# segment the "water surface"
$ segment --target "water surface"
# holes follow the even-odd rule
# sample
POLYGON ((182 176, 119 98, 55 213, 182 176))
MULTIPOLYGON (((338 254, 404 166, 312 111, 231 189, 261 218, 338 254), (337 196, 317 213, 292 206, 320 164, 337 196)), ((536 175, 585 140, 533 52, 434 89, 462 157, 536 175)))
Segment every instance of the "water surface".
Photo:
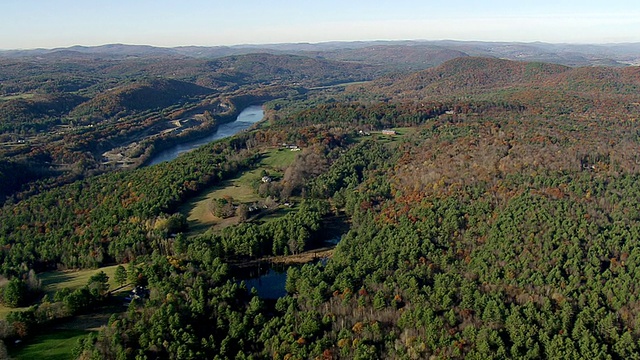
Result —
POLYGON ((232 136, 248 128, 254 124, 262 120, 264 116, 264 112, 261 105, 251 105, 243 110, 234 121, 221 124, 210 134, 205 137, 188 141, 173 146, 160 152, 151 158, 147 165, 152 165, 167 161, 173 160, 181 154, 190 151, 214 141, 232 136))

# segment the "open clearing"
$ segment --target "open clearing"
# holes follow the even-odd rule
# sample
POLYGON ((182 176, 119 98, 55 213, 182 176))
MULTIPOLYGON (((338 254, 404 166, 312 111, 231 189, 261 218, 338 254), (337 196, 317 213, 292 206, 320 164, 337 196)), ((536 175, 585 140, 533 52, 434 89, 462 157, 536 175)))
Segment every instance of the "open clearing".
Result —
POLYGON ((87 335, 90 332, 81 330, 57 330, 54 332, 35 336, 29 343, 14 349, 10 349, 9 355, 13 358, 18 360, 23 359, 40 359, 63 360, 67 360, 72 358, 72 349, 80 338, 87 335))
POLYGON ((285 170, 294 160, 297 152, 286 149, 274 149, 269 151, 265 153, 263 158, 261 161, 261 167, 265 167, 267 171, 274 171, 281 172, 285 170))
POLYGON ((0 96, 0 101, 7 101, 17 99, 30 99, 34 97, 36 95, 34 94, 24 93, 26 94, 17 94, 4 96, 0 96))
MULTIPOLYGON (((38 278, 42 281, 42 285, 44 293, 52 297, 56 291, 66 288, 74 290, 86 285, 90 277, 103 270, 109 277, 109 289, 114 290, 119 286, 115 283, 114 276, 117 265, 116 265, 96 269, 59 271, 54 271, 38 274, 38 278)), ((28 307, 14 308, 10 308, 0 305, 0 319, 6 318, 7 314, 12 311, 20 311, 28 309, 28 307)))
MULTIPOLYGON (((260 199, 251 186, 252 180, 259 180, 260 174, 259 170, 252 170, 244 173, 237 178, 226 181, 214 187, 191 200, 179 208, 179 211, 187 217, 191 233, 198 233, 203 231, 210 227, 223 222, 228 222, 232 219, 222 219, 214 216, 210 209, 210 204, 212 199, 217 198, 232 197, 235 201, 239 201, 245 203, 257 201, 260 199)), ((232 221, 227 225, 233 225, 232 221)))
POLYGON ((217 198, 232 197, 235 201, 243 203, 251 203, 261 200, 254 190, 253 183, 260 182, 262 170, 266 170, 270 175, 280 177, 286 167, 290 165, 295 158, 296 153, 286 149, 273 149, 263 154, 263 156, 257 168, 252 170, 246 171, 236 178, 225 181, 218 185, 212 187, 189 201, 179 208, 179 211, 186 216, 189 224, 191 234, 195 234, 203 232, 213 226, 226 226, 238 223, 236 218, 222 219, 216 217, 211 213, 209 205, 212 199, 217 198))
MULTIPOLYGON (((108 322, 111 315, 122 311, 120 297, 124 297, 121 293, 111 305, 97 309, 95 313, 79 315, 58 321, 54 327, 46 333, 37 335, 18 347, 10 350, 10 355, 15 359, 72 359, 72 350, 79 339, 93 331, 97 331, 108 322)), ((64 288, 76 289, 86 285, 90 277, 103 270, 109 277, 109 289, 113 290, 119 288, 114 279, 115 270, 118 265, 96 269, 69 271, 55 271, 39 274, 45 293, 51 296, 57 291, 64 288)), ((23 310, 28 308, 18 308, 12 309, 0 306, 0 318, 4 318, 11 311, 23 310)))
POLYGON ((114 278, 115 271, 118 265, 114 265, 97 269, 47 272, 37 275, 42 281, 44 291, 51 296, 57 291, 64 288, 76 289, 86 285, 90 277, 101 271, 105 272, 108 277, 109 275, 109 289, 112 290, 118 287, 114 278))

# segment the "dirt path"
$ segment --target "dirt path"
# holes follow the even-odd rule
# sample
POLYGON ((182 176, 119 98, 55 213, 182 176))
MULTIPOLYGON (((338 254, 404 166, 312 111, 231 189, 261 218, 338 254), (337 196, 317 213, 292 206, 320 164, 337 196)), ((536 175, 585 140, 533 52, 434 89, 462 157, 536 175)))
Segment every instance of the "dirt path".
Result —
POLYGON ((249 267, 261 263, 284 264, 304 264, 318 259, 331 257, 335 249, 335 246, 331 247, 327 247, 310 250, 299 254, 264 257, 258 259, 235 263, 234 265, 243 268, 249 267))
POLYGON ((317 259, 332 257, 335 247, 331 247, 329 248, 321 248, 312 250, 299 254, 284 256, 279 256, 267 258, 271 263, 282 264, 302 264, 310 262, 317 259))

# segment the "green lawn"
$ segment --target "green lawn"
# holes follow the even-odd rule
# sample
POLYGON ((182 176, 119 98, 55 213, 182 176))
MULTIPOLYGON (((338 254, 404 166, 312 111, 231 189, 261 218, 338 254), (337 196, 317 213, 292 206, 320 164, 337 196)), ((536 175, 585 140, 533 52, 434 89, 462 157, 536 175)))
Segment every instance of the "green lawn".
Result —
POLYGON ((283 207, 281 207, 272 212, 259 217, 259 221, 263 223, 267 223, 280 218, 293 211, 295 211, 295 208, 283 207))
MULTIPOLYGON (((38 274, 38 278, 42 281, 42 285, 44 293, 52 297, 56 291, 66 288, 74 290, 83 286, 86 285, 90 277, 100 271, 104 271, 109 277, 109 289, 113 290, 118 287, 114 279, 115 270, 117 265, 96 269, 65 271, 54 271, 38 274)), ((0 319, 5 319, 8 313, 14 311, 22 311, 28 309, 28 307, 14 308, 5 307, 4 305, 0 305, 0 319)))
POLYGON ((83 286, 86 285, 90 277, 103 270, 109 277, 109 289, 114 289, 118 287, 115 281, 114 276, 117 265, 112 266, 104 267, 97 269, 66 271, 55 271, 42 273, 37 276, 42 280, 43 288, 46 294, 52 295, 57 291, 63 288, 69 288, 74 290, 83 286))
POLYGON ((386 146, 393 147, 397 145, 405 136, 411 135, 419 131, 420 127, 398 127, 394 128, 389 129, 396 131, 396 135, 386 135, 379 131, 372 131, 370 136, 357 136, 353 139, 357 142, 361 142, 366 140, 371 139, 386 145, 386 146))
POLYGON ((226 181, 219 185, 215 186, 196 197, 190 200, 179 208, 179 211, 186 216, 192 233, 197 233, 203 231, 221 221, 221 220, 213 215, 210 210, 210 201, 215 198, 231 197, 237 201, 247 203, 257 201, 260 199, 251 186, 252 181, 260 179, 260 171, 255 170, 245 172, 237 178, 226 181))
POLYGON ((231 197, 237 202, 246 203, 252 203, 260 200, 252 185, 255 182, 260 181, 263 170, 276 177, 281 177, 284 169, 292 163, 297 153, 286 149, 273 149, 264 153, 260 163, 257 168, 243 173, 239 176, 212 187, 201 194, 193 198, 179 208, 179 211, 187 217, 189 223, 190 231, 193 234, 202 232, 212 226, 218 224, 222 226, 231 225, 238 222, 231 219, 227 219, 223 220, 216 217, 211 213, 209 205, 212 199, 216 198, 231 197))
POLYGON ((261 162, 261 166, 267 169, 268 172, 270 170, 275 171, 282 171, 292 163, 295 157, 298 152, 291 151, 288 149, 273 149, 264 154, 264 156, 261 162))
POLYGON ((47 334, 37 335, 26 344, 13 349, 9 347, 9 355, 16 360, 27 359, 67 360, 73 359, 72 350, 80 338, 89 334, 89 332, 80 330, 56 330, 47 334))
MULTIPOLYGON (((72 359, 71 352, 78 339, 90 333, 89 329, 94 330, 105 324, 114 309, 105 309, 98 313, 78 316, 65 321, 63 328, 47 330, 47 334, 41 334, 29 339, 26 343, 14 349, 10 349, 10 355, 15 359, 72 359)), ((96 269, 69 271, 55 271, 39 274, 45 293, 51 296, 57 291, 64 288, 76 289, 86 285, 90 277, 103 270, 109 277, 109 288, 114 289, 118 287, 114 279, 115 270, 117 265, 96 269)), ((10 311, 20 311, 28 308, 12 308, 0 307, 0 318, 5 318, 10 311)))
POLYGON ((14 94, 16 95, 0 96, 0 101, 6 101, 16 99, 29 99, 34 97, 36 95, 32 94, 14 94))

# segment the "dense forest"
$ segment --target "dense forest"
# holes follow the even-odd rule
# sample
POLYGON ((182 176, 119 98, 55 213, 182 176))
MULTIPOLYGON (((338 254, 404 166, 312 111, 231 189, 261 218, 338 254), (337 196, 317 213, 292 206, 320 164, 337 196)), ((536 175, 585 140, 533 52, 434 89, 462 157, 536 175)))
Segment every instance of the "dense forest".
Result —
MULTIPOLYGON (((72 109, 51 108, 52 119, 58 110, 89 117, 90 111, 101 111, 107 124, 116 110, 135 125, 143 112, 176 105, 168 96, 182 97, 201 110, 225 97, 239 106, 257 98, 265 101, 266 120, 249 131, 200 148, 173 161, 135 169, 89 174, 6 202, 0 210, 0 255, 4 280, 0 298, 5 306, 30 306, 3 319, 0 335, 7 343, 32 336, 64 319, 98 309, 118 295, 109 292, 104 273, 93 276, 84 287, 40 296, 37 274, 57 269, 94 268, 121 263, 121 283, 148 289, 149 294, 112 315, 103 328, 79 340, 72 352, 77 359, 226 359, 352 359, 488 358, 627 359, 640 357, 640 250, 637 241, 640 236, 640 137, 636 128, 640 107, 640 73, 637 68, 574 68, 561 65, 463 56, 418 73, 384 75, 370 82, 323 88, 289 84, 288 74, 266 64, 259 70, 271 84, 232 93, 181 80, 142 80, 110 94, 93 96, 72 109), (242 267, 267 258, 297 255, 311 248, 335 227, 335 219, 346 219, 347 228, 329 259, 288 267, 283 298, 262 298, 241 279, 242 267), (263 214, 251 215, 254 202, 215 198, 212 207, 226 207, 224 216, 237 221, 195 232, 181 207, 190 200, 252 172, 261 173, 252 190, 263 214), (276 169, 263 165, 270 154, 290 152, 283 145, 298 151, 276 169), (141 108, 137 94, 147 94, 149 85, 157 102, 141 108), (126 107, 104 109, 105 96, 126 107)), ((257 60, 249 56, 221 59, 217 64, 233 63, 237 72, 257 60)), ((34 169, 8 159, 0 163, 0 176, 17 168, 34 169)), ((301 67, 318 61, 302 58, 301 67)))

